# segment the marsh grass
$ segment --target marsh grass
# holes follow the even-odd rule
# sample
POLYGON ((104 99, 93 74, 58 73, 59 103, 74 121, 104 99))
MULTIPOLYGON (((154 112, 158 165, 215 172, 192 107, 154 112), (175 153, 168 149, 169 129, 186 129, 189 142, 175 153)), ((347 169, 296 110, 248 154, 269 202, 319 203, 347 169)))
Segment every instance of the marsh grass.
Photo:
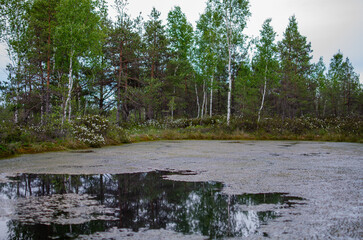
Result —
POLYGON ((83 149, 108 145, 118 145, 124 143, 163 140, 285 140, 318 141, 352 142, 363 143, 363 123, 362 118, 337 118, 321 119, 305 117, 306 118, 289 119, 267 118, 258 123, 253 119, 237 118, 232 118, 230 125, 226 125, 225 116, 216 116, 211 118, 197 119, 179 119, 172 121, 167 119, 162 121, 151 120, 143 123, 127 123, 123 128, 115 125, 98 116, 85 116, 65 125, 63 129, 59 129, 59 125, 54 124, 50 127, 34 126, 15 126, 10 124, 0 126, 0 159, 18 154, 35 153, 73 149, 83 149), (96 135, 100 141, 95 141, 96 135))

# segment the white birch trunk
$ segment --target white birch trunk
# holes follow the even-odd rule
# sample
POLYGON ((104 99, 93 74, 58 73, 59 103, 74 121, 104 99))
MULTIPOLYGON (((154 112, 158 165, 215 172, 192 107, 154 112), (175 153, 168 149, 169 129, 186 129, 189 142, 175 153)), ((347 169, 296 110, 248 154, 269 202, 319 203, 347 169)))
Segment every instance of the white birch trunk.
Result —
POLYGON ((208 114, 208 94, 206 89, 205 94, 205 105, 204 112, 204 116, 207 116, 208 114))
POLYGON ((264 106, 264 101, 266 92, 267 78, 267 65, 266 63, 265 69, 264 84, 264 88, 262 98, 261 104, 260 108, 258 112, 258 120, 257 122, 261 121, 260 120, 260 118, 261 112, 264 106))
POLYGON ((197 118, 199 118, 200 114, 199 116, 200 112, 200 106, 198 92, 197 88, 197 84, 195 82, 195 91, 196 95, 197 107, 197 118))
MULTIPOLYGON (((14 116, 14 123, 17 124, 19 120, 19 115, 18 106, 16 106, 14 116)), ((16 95, 16 102, 18 105, 19 101, 19 85, 17 82, 16 95)))
POLYGON ((211 83, 210 98, 210 111, 209 113, 211 118, 212 116, 212 111, 213 97, 213 88, 214 74, 211 79, 211 83))
POLYGON ((72 106, 71 102, 70 101, 69 106, 68 116, 68 120, 69 122, 71 118, 72 106))
POLYGON ((205 79, 203 82, 203 99, 201 111, 201 118, 205 117, 204 116, 204 114, 205 110, 204 112, 206 99, 205 82, 205 79))
POLYGON ((229 57, 228 70, 228 79, 229 85, 228 92, 227 109, 227 124, 228 126, 230 122, 231 108, 231 95, 232 87, 231 70, 231 48, 230 43, 228 48, 229 53, 229 57))
MULTIPOLYGON (((73 68, 72 63, 73 65, 73 50, 71 50, 70 59, 69 74, 68 79, 69 77, 68 90, 68 94, 65 102, 63 114, 63 118, 62 123, 65 121, 67 112, 68 105, 70 101, 71 97, 71 94, 73 86, 73 79, 72 74, 73 68)), ((71 114, 69 111, 69 115, 71 114)), ((70 119, 70 116, 69 117, 70 119)))
POLYGON ((226 9, 226 14, 225 18, 226 22, 226 28, 227 32, 226 37, 227 35, 228 53, 228 80, 229 84, 227 102, 227 124, 228 126, 230 122, 231 108, 231 94, 232 88, 231 69, 231 56, 232 52, 231 51, 232 46, 231 39, 232 35, 231 31, 230 20, 228 17, 228 12, 226 9))

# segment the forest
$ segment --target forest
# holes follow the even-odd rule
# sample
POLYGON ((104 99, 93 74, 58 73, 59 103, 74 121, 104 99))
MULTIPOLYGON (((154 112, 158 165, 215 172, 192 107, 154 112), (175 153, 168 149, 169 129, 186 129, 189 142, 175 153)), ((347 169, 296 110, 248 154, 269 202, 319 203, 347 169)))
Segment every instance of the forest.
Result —
POLYGON ((325 66, 323 59, 313 63, 311 43, 299 32, 298 21, 294 15, 290 16, 288 25, 283 33, 276 33, 271 25, 272 19, 266 19, 260 30, 260 36, 255 38, 243 34, 251 14, 249 0, 209 0, 195 27, 189 22, 181 8, 176 6, 168 13, 165 25, 160 17, 161 13, 154 7, 146 20, 141 17, 133 18, 127 13, 127 0, 115 0, 114 5, 118 15, 114 21, 108 14, 108 6, 106 0, 0 0, 0 39, 6 43, 11 62, 7 67, 8 79, 0 83, 0 149, 5 155, 24 152, 28 148, 35 152, 66 147, 74 148, 143 140, 168 139, 286 139, 350 141, 362 142, 362 129, 363 99, 362 85, 351 61, 339 51, 332 56, 329 66, 325 66), (277 34, 282 34, 282 41, 276 41, 277 34))

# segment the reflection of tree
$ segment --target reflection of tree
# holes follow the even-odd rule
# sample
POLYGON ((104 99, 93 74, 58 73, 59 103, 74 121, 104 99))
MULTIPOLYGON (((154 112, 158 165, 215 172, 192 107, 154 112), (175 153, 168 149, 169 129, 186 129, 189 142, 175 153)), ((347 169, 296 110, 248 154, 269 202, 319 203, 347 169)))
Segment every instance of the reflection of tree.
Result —
MULTIPOLYGON (((222 183, 208 182, 204 183, 188 182, 178 182, 162 179, 161 175, 167 173, 152 172, 150 173, 143 173, 112 175, 108 174, 94 175, 33 175, 23 174, 17 178, 17 183, 0 184, 0 191, 11 199, 17 197, 24 197, 29 195, 38 196, 69 193, 93 195, 99 203, 116 210, 117 221, 92 221, 79 225, 68 225, 68 230, 64 229, 62 231, 69 232, 69 226, 73 233, 91 233, 95 231, 103 231, 111 227, 128 228, 137 231, 141 228, 158 229, 163 228, 189 234, 195 233, 215 238, 230 236, 245 236, 255 233, 260 225, 270 219, 276 217, 276 213, 272 211, 259 212, 255 211, 247 211, 242 207, 263 204, 288 204, 290 199, 299 199, 280 194, 261 194, 225 195, 220 192, 223 187, 222 183)), ((12 220, 9 225, 12 234, 30 234, 28 226, 12 220)), ((53 224, 53 229, 61 228, 57 224, 53 224)), ((41 225, 46 229, 50 227, 41 225)))

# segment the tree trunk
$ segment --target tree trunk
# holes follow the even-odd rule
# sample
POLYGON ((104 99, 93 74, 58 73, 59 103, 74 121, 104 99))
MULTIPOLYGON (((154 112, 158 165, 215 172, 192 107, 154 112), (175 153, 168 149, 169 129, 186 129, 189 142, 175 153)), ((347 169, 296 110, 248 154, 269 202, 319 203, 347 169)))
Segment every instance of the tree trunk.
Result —
POLYGON ((118 125, 120 123, 121 109, 121 89, 122 71, 123 71, 122 67, 122 63, 123 59, 122 58, 122 49, 123 51, 122 41, 120 44, 120 49, 119 66, 118 80, 117 85, 117 107, 116 120, 118 125))
MULTIPOLYGON (((63 111, 63 115, 62 124, 63 124, 66 118, 67 110, 69 102, 71 99, 71 94, 73 86, 73 79, 72 74, 73 68, 72 63, 73 65, 73 56, 74 52, 75 51, 71 50, 70 59, 69 74, 68 79, 69 77, 68 90, 68 94, 65 103, 63 111)), ((69 116, 71 113, 72 112, 69 112, 69 116)), ((69 118, 70 120, 70 115, 69 118)))
POLYGON ((200 114, 200 106, 198 92, 197 88, 197 84, 195 82, 195 91, 196 95, 197 109, 197 118, 199 118, 200 114))
POLYGON ((228 50, 229 54, 228 71, 228 78, 229 86, 228 91, 227 108, 227 124, 228 126, 230 122, 231 108, 231 95, 232 87, 231 70, 231 47, 229 44, 228 50))
POLYGON ((47 53, 47 79, 46 96, 46 104, 45 102, 46 108, 46 113, 49 114, 50 110, 50 58, 51 52, 50 54, 51 36, 51 16, 49 12, 48 21, 48 26, 49 24, 48 32, 48 37, 47 42, 48 46, 47 53))
POLYGON ((265 70, 264 83, 264 87, 263 92, 261 104, 260 108, 258 112, 258 118, 257 122, 261 121, 260 120, 260 118, 261 112, 264 106, 265 95, 266 93, 267 78, 266 74, 267 76, 267 65, 266 63, 265 70))
MULTIPOLYGON (((41 108, 41 125, 45 124, 44 123, 44 105, 45 105, 44 101, 46 96, 45 95, 47 94, 44 94, 44 77, 43 72, 42 63, 43 62, 39 61, 39 66, 40 76, 39 76, 41 80, 41 94, 40 98, 41 106, 40 104, 41 108)), ((39 52, 38 54, 40 55, 41 53, 39 52)), ((29 84, 30 86, 32 85, 30 84, 29 84)))
POLYGON ((153 44, 152 55, 151 70, 151 78, 154 79, 155 77, 155 56, 156 40, 156 32, 154 32, 153 44))
POLYGON ((125 74, 123 74, 124 82, 124 94, 122 107, 123 109, 123 120, 126 122, 129 115, 128 105, 127 101, 128 95, 128 81, 127 68, 127 64, 125 64, 125 74))
POLYGON ((211 79, 211 83, 210 98, 210 117, 212 117, 212 111, 213 97, 213 88, 214 74, 211 79))
POLYGON ((101 116, 103 114, 104 102, 104 87, 102 81, 100 84, 100 93, 99 106, 99 110, 101 116))
POLYGON ((227 103, 227 124, 228 126, 230 122, 231 108, 231 97, 232 87, 231 68, 231 57, 232 51, 231 53, 232 48, 231 37, 231 31, 230 20, 228 19, 228 15, 226 11, 226 28, 227 32, 226 37, 227 35, 228 53, 228 80, 229 86, 228 90, 227 103))
POLYGON ((71 118, 72 108, 72 104, 70 101, 69 106, 68 116, 68 120, 69 122, 71 118))
POLYGON ((205 87, 206 83, 205 85, 205 79, 203 82, 203 99, 201 111, 201 114, 200 115, 202 119, 204 116, 204 114, 205 110, 204 110, 206 106, 205 107, 206 101, 206 92, 205 87))

